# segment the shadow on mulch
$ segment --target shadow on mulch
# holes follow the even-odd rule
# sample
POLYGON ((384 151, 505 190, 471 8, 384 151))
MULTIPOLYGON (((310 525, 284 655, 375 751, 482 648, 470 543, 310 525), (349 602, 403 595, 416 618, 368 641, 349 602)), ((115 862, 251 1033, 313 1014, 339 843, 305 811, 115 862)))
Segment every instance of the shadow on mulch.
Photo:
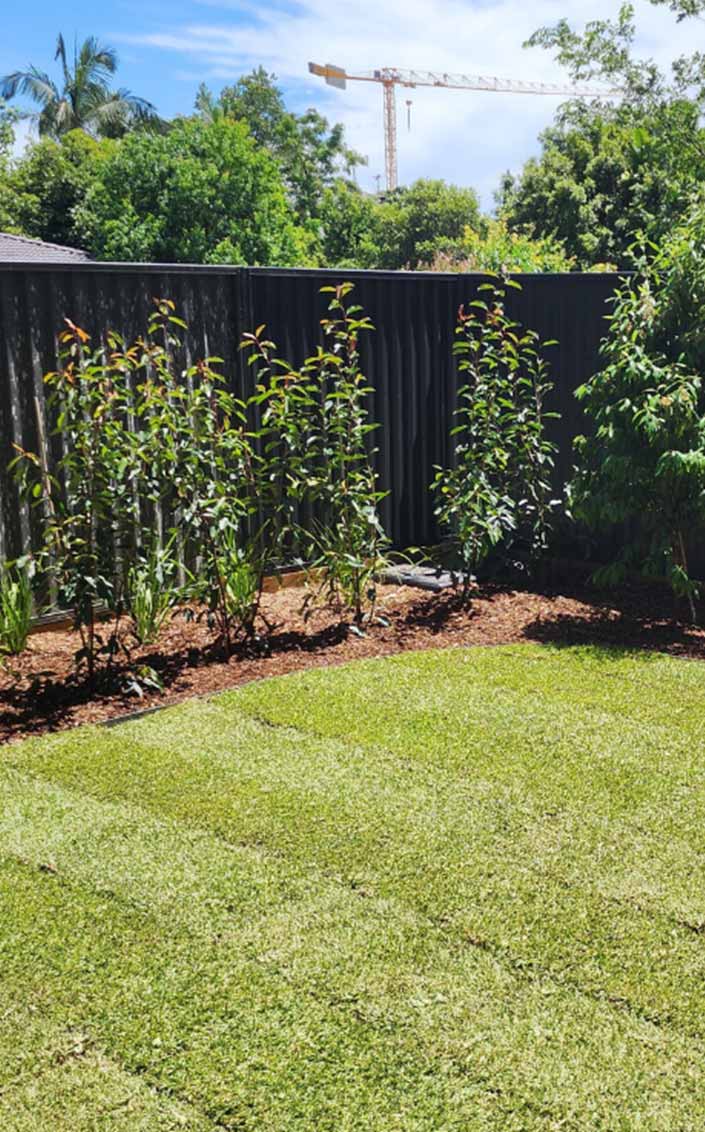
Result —
POLYGON ((420 630, 434 634, 440 634, 447 630, 449 622, 461 616, 469 623, 481 617, 488 605, 502 596, 509 596, 515 592, 512 586, 487 583, 473 589, 469 603, 464 603, 461 592, 449 588, 436 594, 431 599, 426 593, 409 607, 403 618, 402 624, 411 631, 420 630))
MULTIPOLYGON (((675 602, 671 594, 663 588, 642 586, 616 594, 589 587, 574 588, 571 592, 563 588, 562 593, 588 607, 579 614, 557 612, 537 618, 524 627, 523 635, 528 640, 559 647, 591 645, 630 650, 663 652, 705 661, 704 607, 698 610, 699 625, 683 619, 685 602, 675 602)), ((547 596, 554 596, 555 592, 547 592, 547 596)))
POLYGON ((609 595, 584 584, 572 585, 552 578, 551 586, 516 589, 517 581, 485 583, 473 591, 470 606, 464 606, 460 593, 450 590, 437 594, 391 587, 384 591, 377 620, 360 636, 333 610, 320 611, 308 624, 301 619, 301 594, 287 589, 268 597, 265 612, 271 631, 260 641, 239 646, 228 659, 214 644, 206 627, 174 618, 154 647, 135 649, 92 687, 84 675, 74 671, 75 634, 65 631, 45 636, 17 660, 16 671, 0 668, 0 742, 66 729, 82 723, 95 723, 195 696, 221 691, 254 679, 278 675, 318 665, 329 665, 426 648, 535 642, 557 646, 575 645, 656 651, 705 660, 705 632, 674 616, 673 600, 665 589, 639 587, 609 595), (141 698, 128 691, 129 676, 141 667, 153 669, 162 685, 161 692, 145 686, 141 698))
POLYGON ((276 669, 276 656, 294 653, 318 653, 342 644, 347 639, 349 628, 345 622, 326 625, 318 632, 274 631, 265 640, 238 644, 229 657, 214 643, 167 652, 140 651, 132 665, 127 661, 114 664, 110 671, 101 671, 92 684, 83 673, 69 672, 59 679, 49 673, 39 673, 30 686, 4 689, 0 698, 5 708, 0 714, 0 734, 30 736, 63 729, 75 722, 76 712, 88 705, 93 705, 101 716, 100 707, 111 707, 127 712, 155 702, 155 697, 148 689, 141 700, 126 688, 137 667, 151 668, 158 677, 162 687, 157 700, 163 698, 186 675, 197 679, 199 669, 230 665, 237 666, 245 662, 271 662, 273 674, 276 669))

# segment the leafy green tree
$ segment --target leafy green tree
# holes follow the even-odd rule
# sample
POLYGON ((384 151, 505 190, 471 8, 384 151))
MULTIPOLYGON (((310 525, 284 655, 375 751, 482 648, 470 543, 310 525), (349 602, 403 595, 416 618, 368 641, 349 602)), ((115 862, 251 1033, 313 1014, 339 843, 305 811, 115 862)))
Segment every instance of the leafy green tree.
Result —
POLYGON ((688 597, 694 619, 697 588, 689 567, 689 549, 701 539, 705 523, 705 333, 701 314, 705 300, 705 204, 700 203, 650 260, 643 254, 635 277, 626 281, 619 291, 603 350, 604 368, 576 393, 594 427, 591 434, 576 438, 578 464, 571 490, 574 514, 596 528, 622 527, 623 548, 617 560, 597 575, 606 582, 617 582, 633 571, 666 576, 676 594, 688 597))
POLYGON ((11 172, 11 153, 15 135, 14 128, 17 118, 16 111, 7 107, 0 97, 0 231, 16 232, 20 230, 20 224, 17 194, 10 182, 11 172))
POLYGON ((697 104, 682 99, 657 105, 648 110, 632 105, 598 108, 570 103, 542 136, 541 157, 529 160, 518 178, 507 177, 499 194, 500 212, 512 228, 526 231, 538 237, 558 239, 581 268, 610 261, 621 267, 629 265, 628 250, 638 230, 657 242, 688 209, 690 195, 705 176, 705 131, 701 128, 697 104))
POLYGON ((46 72, 32 65, 26 70, 13 72, 0 80, 0 96, 9 100, 18 95, 28 98, 40 108, 35 115, 40 135, 57 137, 78 128, 96 136, 119 137, 135 125, 152 125, 158 122, 156 111, 152 104, 123 89, 111 90, 110 81, 117 69, 118 61, 114 49, 100 44, 94 37, 87 37, 81 45, 75 44, 73 58, 70 63, 64 38, 59 34, 54 59, 60 63, 61 75, 58 83, 46 72))
POLYGON ((15 164, 10 176, 10 184, 15 195, 18 222, 24 234, 44 240, 70 246, 81 247, 83 235, 76 223, 76 214, 95 178, 98 159, 111 143, 99 143, 79 129, 63 135, 60 142, 45 137, 31 145, 24 156, 15 164))
POLYGON ((429 263, 420 265, 424 270, 475 273, 479 272, 501 276, 512 273, 570 272, 574 267, 575 261, 567 256, 561 244, 552 237, 532 238, 522 232, 510 230, 505 220, 500 218, 487 221, 480 232, 467 227, 460 242, 449 241, 447 246, 439 248, 434 257, 429 263))
POLYGON ((226 86, 216 99, 204 85, 199 90, 196 102, 197 111, 208 121, 223 116, 246 122, 256 141, 273 155, 279 165, 288 194, 301 221, 317 216, 323 192, 341 175, 349 175, 365 159, 345 144, 343 126, 339 124, 329 125, 328 120, 312 108, 300 115, 287 110, 281 89, 276 85, 276 78, 260 66, 231 86, 226 86))
POLYGON ((11 150, 15 137, 14 128, 18 115, 15 110, 7 107, 4 100, 0 97, 0 158, 7 158, 11 150))
POLYGON ((481 223, 478 197, 473 189, 454 186, 440 180, 419 179, 410 186, 397 189, 386 197, 378 212, 377 239, 377 262, 362 265, 395 270, 405 268, 416 269, 420 263, 430 261, 438 249, 447 246, 447 242, 461 239, 467 228, 478 229, 481 223))
POLYGON ((320 241, 323 264, 332 267, 344 267, 377 266, 380 258, 378 242, 379 232, 379 215, 382 207, 375 198, 365 193, 341 178, 324 191, 319 207, 320 241))
MULTIPOLYGON (((625 267, 628 263, 628 248, 638 230, 658 242, 687 211, 692 192, 702 182, 705 171, 705 134, 700 126, 705 102, 705 57, 699 52, 673 60, 667 69, 635 54, 636 25, 634 4, 622 3, 613 19, 589 20, 581 33, 573 29, 565 19, 535 32, 526 45, 550 50, 575 81, 601 82, 605 91, 619 90, 620 98, 598 97, 588 103, 569 102, 559 110, 555 124, 542 135, 542 156, 527 163, 520 178, 507 177, 500 192, 500 205, 511 226, 526 226, 534 235, 556 235, 581 267, 606 259, 625 267)), ((702 4, 700 0, 652 0, 655 4, 667 2, 680 19, 699 14, 702 4)))
POLYGON ((439 180, 420 180, 380 199, 361 192, 340 179, 324 193, 319 210, 321 255, 324 263, 330 266, 388 269, 418 268, 434 261, 436 255, 463 258, 467 253, 467 244, 483 227, 477 195, 472 189, 459 188, 439 180))
POLYGON ((561 19, 553 27, 541 27, 530 37, 525 46, 540 47, 553 51, 559 63, 568 70, 572 78, 577 82, 600 80, 610 87, 618 87, 623 98, 633 104, 650 105, 662 100, 668 89, 668 80, 653 59, 634 59, 633 49, 636 32, 634 5, 629 2, 622 2, 614 20, 589 20, 582 34, 572 29, 566 19, 561 19))
POLYGON ((76 221, 90 251, 104 259, 202 263, 301 264, 309 260, 310 240, 295 221, 274 159, 254 141, 244 123, 221 117, 210 122, 194 119, 177 119, 167 134, 131 133, 110 149, 97 164, 96 178, 76 211, 76 221))
POLYGON ((698 17, 705 13, 705 0, 650 0, 656 6, 661 6, 667 4, 669 8, 677 14, 677 18, 679 22, 685 19, 693 17, 698 17))

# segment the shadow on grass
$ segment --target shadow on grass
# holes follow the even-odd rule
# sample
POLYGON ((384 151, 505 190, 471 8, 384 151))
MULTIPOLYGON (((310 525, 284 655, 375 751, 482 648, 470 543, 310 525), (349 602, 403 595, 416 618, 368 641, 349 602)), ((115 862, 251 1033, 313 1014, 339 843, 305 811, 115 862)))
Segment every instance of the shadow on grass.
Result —
MULTIPOLYGON (((615 650, 665 653, 705 660, 705 631, 675 618, 672 598, 666 590, 640 587, 614 595, 583 585, 555 584, 549 587, 515 588, 517 583, 485 583, 473 591, 469 607, 464 605, 460 591, 449 590, 433 595, 423 592, 402 610, 391 611, 385 620, 383 604, 379 623, 369 631, 370 647, 365 655, 375 655, 375 638, 379 637, 379 654, 435 645, 535 641, 555 648, 580 646, 596 657, 613 658, 615 650)), ((349 625, 336 614, 318 629, 306 631, 286 620, 271 626, 271 632, 261 639, 240 644, 229 658, 202 632, 200 639, 162 638, 161 648, 135 649, 91 685, 83 673, 75 673, 68 653, 42 671, 27 672, 0 692, 0 740, 27 737, 164 703, 165 696, 207 693, 262 675, 278 675, 300 666, 295 657, 325 657, 334 650, 336 664, 360 654, 358 648, 347 649, 346 641, 354 642, 349 625), (152 668, 161 685, 161 691, 146 689, 142 698, 126 691, 130 676, 138 667, 152 668)))

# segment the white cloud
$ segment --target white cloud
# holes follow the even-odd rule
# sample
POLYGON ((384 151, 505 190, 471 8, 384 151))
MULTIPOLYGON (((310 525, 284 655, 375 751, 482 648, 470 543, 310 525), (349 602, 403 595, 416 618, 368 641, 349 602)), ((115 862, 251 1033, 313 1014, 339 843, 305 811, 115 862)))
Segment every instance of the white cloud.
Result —
POLYGON ((30 141, 36 137, 36 127, 33 121, 26 119, 22 119, 14 125, 14 141, 12 153, 16 157, 21 157, 30 141))
MULTIPOLYGON (((372 189, 376 173, 383 173, 382 94, 377 84, 349 83, 346 91, 333 90, 307 74, 307 61, 334 62, 351 71, 367 71, 382 66, 497 75, 528 80, 559 81, 563 78, 547 52, 522 50, 522 42, 540 25, 553 23, 563 16, 577 26, 585 20, 585 0, 464 0, 364 0, 334 7, 328 0, 300 0, 294 6, 239 0, 201 0, 203 19, 162 32, 128 38, 174 56, 174 71, 198 76, 215 87, 260 64, 276 73, 297 107, 312 105, 345 124, 349 143, 369 157, 369 166, 359 174, 361 183, 372 189)), ((503 170, 516 169, 538 148, 537 135, 550 121, 561 98, 416 88, 412 92, 398 91, 398 138, 400 182, 423 176, 439 176, 480 189, 486 207, 503 170), (412 98, 411 130, 407 132, 405 98, 412 98)), ((692 48, 693 27, 676 23, 671 14, 640 0, 637 14, 641 48, 664 62, 692 48)), ((619 0, 591 0, 589 18, 614 16, 619 0)))

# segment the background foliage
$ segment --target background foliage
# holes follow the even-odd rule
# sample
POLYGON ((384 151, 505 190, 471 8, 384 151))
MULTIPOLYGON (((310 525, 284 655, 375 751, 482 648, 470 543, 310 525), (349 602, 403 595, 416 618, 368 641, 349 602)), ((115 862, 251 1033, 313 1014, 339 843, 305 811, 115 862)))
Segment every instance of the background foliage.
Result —
POLYGON ((675 592, 689 598, 693 615, 697 588, 689 574, 689 549, 705 525, 705 329, 701 318, 705 296, 705 205, 701 203, 655 254, 647 248, 638 262, 638 274, 621 287, 610 322, 610 331, 603 348, 605 368, 577 392, 595 429, 577 440, 578 464, 572 492, 575 515, 598 527, 619 527, 620 551, 615 562, 600 574, 606 582, 618 582, 634 570, 666 576, 675 592))

